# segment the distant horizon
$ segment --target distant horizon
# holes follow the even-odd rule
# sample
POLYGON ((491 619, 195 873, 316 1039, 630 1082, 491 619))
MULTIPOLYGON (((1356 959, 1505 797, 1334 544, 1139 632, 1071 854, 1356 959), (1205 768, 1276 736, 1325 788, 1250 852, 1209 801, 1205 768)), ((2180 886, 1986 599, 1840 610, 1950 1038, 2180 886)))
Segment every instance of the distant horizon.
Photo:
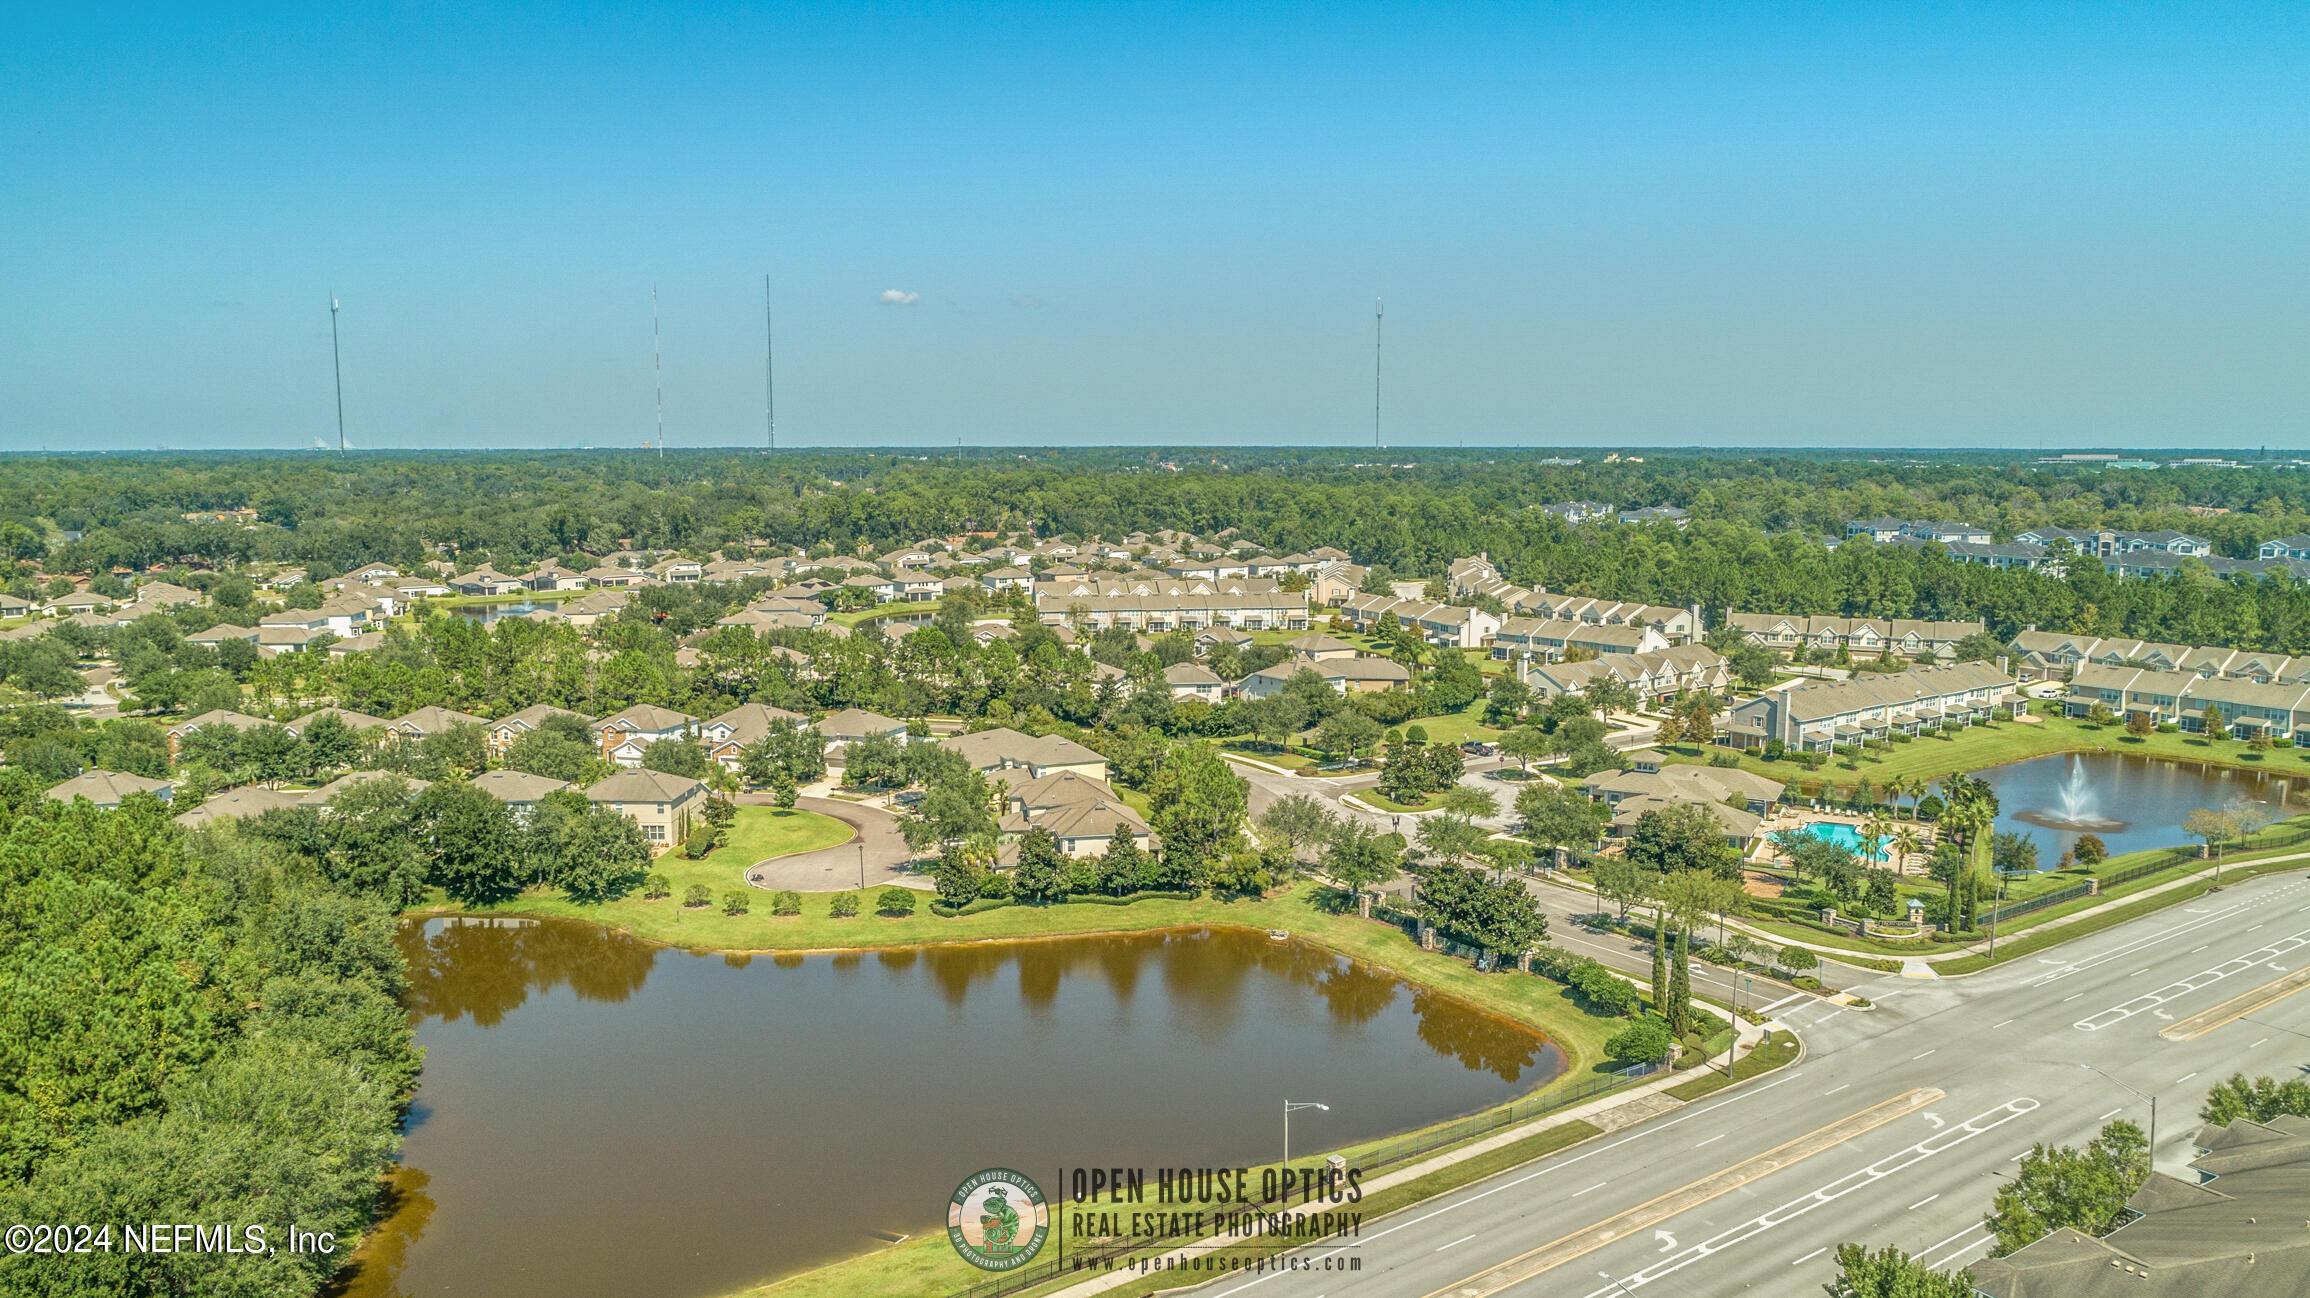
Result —
MULTIPOLYGON (((1950 444, 1933 446, 1662 443, 1658 444, 1526 445, 1501 443, 1423 444, 1373 448, 1344 443, 1197 443, 1170 441, 1077 442, 1065 446, 1022 443, 935 443, 748 445, 667 446, 666 458, 698 454, 830 454, 891 455, 927 459, 960 451, 969 455, 1051 453, 1129 449, 1139 450, 1224 453, 1329 451, 1343 454, 1405 452, 1512 452, 1537 456, 1578 455, 1600 464, 1603 456, 1638 451, 1667 455, 1770 457, 1777 455, 1869 459, 1909 456, 2008 456, 2033 462, 2063 456, 2109 456, 2124 460, 2221 460, 2247 462, 2310 454, 2310 448, 2276 446, 2065 446, 2040 449, 1950 444)), ((534 444, 510 445, 387 447, 275 447, 189 446, 97 448, 74 450, 0 448, 0 457, 65 458, 105 457, 126 458, 183 455, 259 457, 365 455, 377 456, 579 454, 658 456, 656 447, 534 444)), ((2093 461, 2080 461, 2075 467, 2093 467, 2093 461)))
POLYGON ((1217 6, 953 7, 898 0, 892 6, 659 7, 621 16, 532 7, 140 12, 29 6, 0 13, 0 283, 0 448, 295 450, 338 440, 330 302, 340 300, 344 425, 354 446, 638 447, 656 428, 655 331, 669 449, 763 440, 766 274, 776 321, 779 440, 835 445, 1368 445, 1374 422, 1374 299, 1386 299, 1379 424, 1388 446, 2146 447, 2219 441, 2310 449, 2310 30, 2293 4, 1787 9, 1750 6, 1217 6))

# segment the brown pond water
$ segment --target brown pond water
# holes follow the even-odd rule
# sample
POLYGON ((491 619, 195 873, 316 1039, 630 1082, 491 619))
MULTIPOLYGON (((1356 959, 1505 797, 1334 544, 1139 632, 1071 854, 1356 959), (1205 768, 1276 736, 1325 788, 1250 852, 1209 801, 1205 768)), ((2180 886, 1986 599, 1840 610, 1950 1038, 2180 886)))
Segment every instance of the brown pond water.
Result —
POLYGON ((580 923, 429 921, 404 927, 425 1070, 403 1153, 399 1200, 347 1291, 358 1298, 431 1296, 712 1295, 876 1247, 872 1233, 941 1230, 948 1196, 967 1175, 992 1165, 1026 1170, 1056 1199, 1060 1167, 1242 1165, 1278 1157, 1284 1098, 1330 1104, 1293 1117, 1294 1158, 1504 1103, 1561 1072, 1559 1051, 1522 1027, 1315 948, 1225 929, 833 955, 703 956, 651 945, 580 923))

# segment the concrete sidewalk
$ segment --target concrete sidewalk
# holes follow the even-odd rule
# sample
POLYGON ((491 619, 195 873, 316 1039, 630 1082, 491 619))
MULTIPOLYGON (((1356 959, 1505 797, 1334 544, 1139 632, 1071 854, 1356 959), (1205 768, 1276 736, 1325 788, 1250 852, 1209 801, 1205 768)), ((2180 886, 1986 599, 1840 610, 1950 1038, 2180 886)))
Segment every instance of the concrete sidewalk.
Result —
MULTIPOLYGON (((1531 1120, 1360 1183, 1366 1196, 1409 1182, 1571 1122, 1587 1121, 1605 1135, 1684 1107, 1685 1102, 1664 1094, 1670 1089, 1705 1076, 1711 1065, 1703 1064, 1682 1072, 1668 1072, 1637 1086, 1531 1120)), ((1141 1264, 1159 1260, 1161 1268, 1172 1268, 1181 1260, 1244 1244, 1240 1235, 1218 1234, 1107 1271, 1050 1294, 1047 1298, 1088 1298, 1153 1273, 1141 1264)), ((1761 1025, 1735 1024, 1742 1055, 1774 1032, 1791 1030, 1774 1020, 1761 1025)), ((1782 1069, 1803 1062, 1801 1053, 1782 1069)))

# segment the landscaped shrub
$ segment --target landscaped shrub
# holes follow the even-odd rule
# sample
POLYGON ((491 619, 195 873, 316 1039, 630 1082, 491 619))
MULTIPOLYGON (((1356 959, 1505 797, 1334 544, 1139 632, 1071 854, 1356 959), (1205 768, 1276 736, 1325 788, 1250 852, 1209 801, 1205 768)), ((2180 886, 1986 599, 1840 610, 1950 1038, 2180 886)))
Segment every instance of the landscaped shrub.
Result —
POLYGON ((982 899, 1009 899, 1012 895, 1013 887, 1011 878, 1007 873, 989 870, 980 884, 978 896, 982 899))
POLYGON ((847 918, 856 916, 860 908, 859 898, 855 893, 843 892, 834 895, 830 902, 829 913, 832 918, 847 918))
POLYGON ((1668 1028, 1657 1019, 1648 1016, 1627 1026, 1606 1041, 1606 1052, 1611 1059, 1626 1063, 1647 1063, 1657 1061, 1667 1054, 1672 1044, 1668 1028))
POLYGON ((945 918, 976 914, 1013 905, 1012 900, 1005 898, 979 898, 960 908, 953 907, 942 901, 932 901, 929 908, 934 915, 945 918))
POLYGON ((748 913, 750 905, 749 889, 734 889, 725 892, 723 898, 723 913, 734 916, 748 913))
POLYGON ((684 894, 683 903, 685 907, 698 907, 708 905, 712 898, 711 888, 704 884, 694 884, 687 887, 684 894))
POLYGON ((773 915, 786 916, 800 915, 802 907, 801 894, 792 890, 781 890, 773 894, 771 907, 773 915))
POLYGON ((877 897, 877 914, 893 917, 911 917, 915 912, 917 901, 915 893, 908 888, 894 886, 884 889, 877 897))
POLYGON ((1779 739, 1770 739, 1764 746, 1764 758, 1768 761, 1777 761, 1782 759, 1787 752, 1785 742, 1779 739))
POLYGON ((1818 978, 1808 975, 1798 975, 1791 980, 1793 985, 1802 990, 1811 991, 1818 991, 1822 985, 1818 978))
POLYGON ((722 839, 722 830, 710 825, 700 825, 685 839, 681 852, 686 859, 696 860, 705 857, 722 839))
POLYGON ((652 873, 647 876, 644 883, 643 894, 645 899, 658 899, 671 895, 672 885, 670 879, 662 873, 652 873))
POLYGON ((1726 749, 1710 753, 1709 766, 1720 768, 1730 768, 1737 767, 1739 763, 1739 758, 1737 754, 1726 749))

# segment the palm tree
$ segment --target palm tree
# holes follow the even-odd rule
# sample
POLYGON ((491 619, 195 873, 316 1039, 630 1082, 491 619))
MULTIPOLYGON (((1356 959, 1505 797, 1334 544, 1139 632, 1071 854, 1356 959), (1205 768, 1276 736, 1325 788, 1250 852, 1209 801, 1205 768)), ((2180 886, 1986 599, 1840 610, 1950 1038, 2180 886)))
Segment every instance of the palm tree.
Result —
POLYGON ((1915 791, 1915 785, 1909 777, 1896 775, 1887 779, 1884 786, 1886 796, 1894 803, 1896 815, 1900 814, 1900 802, 1903 797, 1915 791))
POLYGON ((1898 854, 1899 872, 1906 875, 1906 862, 1921 846, 1921 837, 1917 829, 1912 825, 1903 825, 1896 830, 1893 836, 1893 842, 1898 854))
POLYGON ((1889 826, 1882 818, 1872 815, 1859 826, 1859 835, 1868 863, 1873 865, 1882 859, 1882 847, 1889 835, 1889 826))

